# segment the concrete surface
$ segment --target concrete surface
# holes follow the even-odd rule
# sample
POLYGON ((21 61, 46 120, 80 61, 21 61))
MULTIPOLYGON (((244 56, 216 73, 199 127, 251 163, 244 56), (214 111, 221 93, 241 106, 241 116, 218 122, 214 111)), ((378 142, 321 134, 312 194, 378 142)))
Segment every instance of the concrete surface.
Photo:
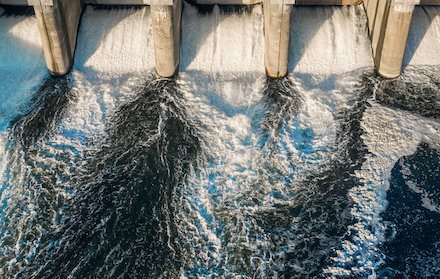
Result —
POLYGON ((172 77, 177 73, 180 60, 180 44, 181 26, 182 4, 182 0, 174 0, 174 6, 160 5, 151 5, 151 11, 153 27, 154 48, 155 52, 156 68, 157 74, 163 77, 172 77))
POLYGON ((49 1, 43 0, 34 0, 33 4, 41 36, 46 63, 50 74, 54 76, 60 76, 69 72, 72 66, 76 43, 78 26, 83 7, 80 0, 53 0, 49 1))
POLYGON ((414 0, 364 0, 364 4, 368 19, 369 30, 372 46, 373 56, 376 68, 379 74, 387 78, 394 78, 400 75, 408 36, 412 18, 413 11, 415 6, 420 1, 414 0))
POLYGON ((291 5, 285 4, 285 0, 264 0, 263 4, 264 14, 265 52, 265 67, 268 76, 277 78, 286 76, 288 73, 289 51, 290 35, 290 29, 291 5))
MULTIPOLYGON (((372 45, 373 56, 378 73, 387 78, 394 78, 400 74, 413 11, 415 5, 440 5, 440 0, 292 0, 191 0, 192 3, 203 4, 240 5, 249 5, 263 3, 264 12, 265 64, 267 74, 272 77, 282 77, 287 75, 289 57, 290 27, 291 5, 355 5, 363 2, 367 14, 369 31, 372 45)), ((151 5, 156 70, 159 75, 165 77, 172 77, 177 73, 180 59, 180 35, 182 7, 182 0, 0 0, 0 4, 9 5, 30 5, 34 6, 36 16, 42 40, 45 57, 49 72, 55 76, 63 75, 69 72, 72 66, 80 17, 84 4, 129 5, 151 5)))

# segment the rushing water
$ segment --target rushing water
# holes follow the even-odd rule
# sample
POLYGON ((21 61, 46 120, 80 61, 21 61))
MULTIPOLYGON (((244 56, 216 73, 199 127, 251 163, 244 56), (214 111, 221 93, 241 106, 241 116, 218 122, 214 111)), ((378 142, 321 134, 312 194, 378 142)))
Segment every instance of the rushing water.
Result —
POLYGON ((30 10, 0 10, 0 65, 0 196, 0 278, 314 278, 341 277, 352 278, 381 277, 434 278, 440 273, 440 191, 439 186, 440 134, 440 49, 432 46, 440 41, 440 8, 416 8, 402 76, 394 80, 384 80, 374 73, 365 13, 361 7, 294 7, 292 15, 290 75, 282 80, 265 77, 262 6, 201 8, 185 3, 183 19, 180 74, 172 80, 155 76, 150 13, 148 7, 129 8, 87 7, 82 18, 73 70, 67 77, 52 78, 47 75, 35 18, 30 10))

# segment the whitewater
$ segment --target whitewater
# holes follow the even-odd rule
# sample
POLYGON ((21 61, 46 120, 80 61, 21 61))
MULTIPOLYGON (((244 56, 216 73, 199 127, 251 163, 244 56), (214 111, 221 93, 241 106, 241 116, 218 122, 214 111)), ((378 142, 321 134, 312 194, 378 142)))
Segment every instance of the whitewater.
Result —
POLYGON ((428 278, 439 273, 440 192, 438 188, 440 129, 440 49, 434 47, 440 40, 440 7, 416 7, 404 62, 404 73, 396 80, 385 80, 375 74, 365 12, 361 6, 331 7, 294 7, 292 12, 289 75, 282 79, 267 78, 264 69, 263 9, 261 5, 229 8, 216 6, 204 8, 185 3, 182 20, 181 62, 179 75, 172 79, 158 78, 154 71, 154 51, 149 7, 115 8, 88 6, 82 16, 73 70, 66 77, 50 78, 47 72, 35 18, 30 10, 21 15, 0 8, 0 163, 0 278, 338 278, 343 277, 376 278, 401 275, 428 278), (426 245, 404 246, 408 240, 426 245), (416 222, 400 222, 405 215, 416 222))

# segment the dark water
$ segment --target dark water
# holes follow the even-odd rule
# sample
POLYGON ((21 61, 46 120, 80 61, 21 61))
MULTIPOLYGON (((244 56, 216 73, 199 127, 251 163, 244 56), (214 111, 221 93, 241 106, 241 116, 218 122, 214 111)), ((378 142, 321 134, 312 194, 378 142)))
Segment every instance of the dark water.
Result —
MULTIPOLYGON (((343 238, 351 221, 350 212, 351 200, 348 196, 348 190, 359 182, 353 175, 354 170, 360 168, 363 162, 363 157, 367 151, 365 146, 360 138, 363 132, 360 126, 360 122, 364 111, 368 105, 367 101, 372 93, 372 88, 361 84, 356 90, 355 98, 350 100, 351 108, 337 112, 335 119, 340 124, 336 134, 336 140, 332 159, 314 171, 309 172, 302 181, 288 180, 290 190, 288 194, 293 201, 292 205, 286 206, 281 204, 268 211, 259 211, 256 218, 266 233, 270 234, 273 239, 273 252, 282 253, 284 262, 278 271, 278 276, 285 278, 307 278, 324 277, 323 269, 332 263, 331 258, 340 247, 343 238), (287 243, 294 243, 286 252, 287 243)), ((263 122, 264 127, 270 127, 276 131, 283 125, 282 121, 287 116, 295 118, 295 113, 301 105, 295 93, 295 88, 288 88, 288 93, 283 85, 284 81, 272 81, 272 86, 265 91, 270 109, 266 114, 267 118, 263 122), (290 102, 286 100, 286 95, 292 95, 290 102)), ((307 145, 307 136, 312 140, 313 136, 307 129, 304 133, 305 140, 303 144, 307 145)))
MULTIPOLYGON (((385 262, 379 271, 380 276, 392 278, 438 278, 440 271, 440 176, 440 155, 439 150, 422 141, 414 154, 400 158, 393 169, 390 184, 390 189, 387 193, 388 207, 382 215, 383 220, 388 224, 387 239, 381 248, 386 257, 385 262)), ((440 120, 440 77, 437 73, 420 71, 427 79, 421 84, 415 84, 399 80, 385 81, 381 83, 376 99, 385 105, 394 107, 421 115, 437 122, 440 120)))
MULTIPOLYGON (((67 278, 70 274, 77 278, 101 278, 125 276, 137 278, 177 277, 183 260, 183 251, 176 231, 175 204, 182 194, 186 176, 190 174, 190 167, 196 165, 200 147, 200 138, 196 124, 187 118, 184 107, 178 101, 180 97, 174 80, 155 80, 147 83, 134 100, 121 106, 112 118, 107 138, 98 151, 87 154, 87 163, 70 181, 77 190, 75 197, 69 202, 62 221, 56 229, 48 232, 39 244, 39 249, 31 263, 17 275, 27 278, 67 278)), ((40 121, 48 119, 52 120, 64 110, 69 90, 65 90, 64 99, 55 94, 45 99, 48 103, 40 104, 38 111, 29 113, 21 122, 35 121, 35 115, 41 116, 40 121)), ((33 132, 34 126, 23 124, 20 135, 26 135, 25 139, 35 138, 33 132)), ((60 86, 65 85, 65 80, 52 80, 44 85, 46 91, 53 81, 60 86)), ((38 205, 43 209, 46 199, 38 205)), ((45 180, 37 174, 35 179, 45 180)), ((42 183, 41 187, 51 187, 42 183)))
POLYGON ((35 10, 31 7, 13 6, 8 6, 0 5, 0 8, 4 8, 4 9, 0 11, 0 16, 31 16, 35 14, 34 11, 35 10))
MULTIPOLYGON (((256 103, 234 106, 222 99, 222 77, 190 72, 172 79, 150 78, 130 87, 134 92, 106 112, 104 132, 90 141, 81 135, 82 126, 69 118, 76 112, 84 90, 80 74, 76 72, 63 78, 47 78, 9 124, 6 152, 1 159, 7 162, 2 187, 0 241, 0 278, 199 278, 367 278, 373 274, 380 278, 438 278, 440 262, 440 155, 437 144, 422 140, 413 154, 404 156, 393 163, 386 199, 388 203, 377 222, 386 226, 385 238, 374 247, 379 251, 368 256, 376 268, 366 269, 362 250, 344 262, 334 260, 344 252, 344 243, 351 242, 358 248, 365 244, 357 238, 356 219, 351 212, 357 205, 350 192, 355 188, 375 183, 358 175, 373 152, 367 145, 366 116, 373 106, 415 116, 420 120, 438 123, 440 115, 440 80, 437 68, 408 69, 402 77, 394 80, 383 80, 369 69, 363 72, 347 73, 354 76, 353 86, 338 84, 345 77, 334 75, 323 83, 310 82, 309 77, 297 75, 282 79, 264 79, 256 103), (328 131, 319 133, 310 110, 327 110, 328 131), (251 118, 249 127, 243 120, 222 128, 238 115, 251 118), (335 275, 327 268, 335 266, 348 271, 347 275, 335 275), (232 152, 244 161, 228 161, 232 152), (63 129, 65 122, 74 126, 67 134, 63 129), (236 136, 242 129, 249 133, 242 139, 236 136), (332 91, 345 86, 346 94, 332 91), (324 96, 311 95, 318 89, 324 96)), ((235 8, 220 8, 224 14, 246 13, 251 10, 235 8)), ((250 82, 244 77, 233 77, 231 83, 250 82)), ((102 81, 97 78, 83 83, 90 86, 102 81)), ((253 92, 233 92, 249 96, 253 92)), ((368 228, 374 231, 373 224, 366 224, 368 228)), ((213 12, 206 7, 202 13, 213 12)))
POLYGON ((436 119, 440 119, 440 95, 438 94, 440 86, 440 75, 436 73, 436 68, 432 69, 427 68, 425 69, 417 69, 417 71, 424 79, 414 83, 410 80, 405 80, 406 77, 394 80, 385 80, 381 82, 376 93, 376 100, 380 103, 384 105, 416 113, 424 117, 436 119))
POLYGON ((21 145, 28 148, 48 136, 65 113, 70 104, 75 101, 75 92, 71 89, 71 85, 68 77, 62 77, 58 78, 49 78, 45 80, 38 91, 29 102, 28 107, 24 112, 24 114, 15 118, 11 123, 12 129, 14 132, 14 137, 20 140, 21 145))
MULTIPOLYGON (((257 239, 263 235, 269 240, 263 256, 268 261, 261 270, 252 259, 254 251, 240 248, 227 253, 236 260, 221 262, 205 271, 191 268, 194 245, 181 228, 182 217, 177 217, 189 178, 194 176, 205 164, 203 124, 186 113, 189 109, 175 79, 154 79, 141 86, 134 98, 119 106, 109 121, 107 135, 96 150, 92 149, 77 161, 67 156, 56 159, 64 164, 47 165, 43 143, 49 141, 60 120, 78 99, 69 77, 47 79, 31 99, 27 109, 11 123, 11 150, 23 150, 23 163, 31 169, 22 187, 33 188, 32 202, 39 209, 36 218, 26 225, 30 228, 25 237, 29 241, 39 240, 31 256, 18 255, 18 262, 5 273, 20 278, 128 278, 178 278, 184 269, 186 277, 193 278, 216 271, 218 277, 233 273, 248 278, 253 274, 260 278, 275 276, 282 278, 325 278, 325 267, 331 266, 342 241, 351 239, 349 227, 354 221, 350 213, 353 204, 348 190, 363 183, 353 174, 363 166, 368 150, 361 137, 365 134, 361 124, 365 111, 373 101, 437 120, 438 83, 434 78, 431 83, 417 86, 398 80, 391 82, 367 73, 359 81, 348 107, 336 112, 335 119, 338 123, 331 159, 304 174, 304 179, 297 180, 276 169, 271 161, 276 161, 281 136, 289 121, 294 121, 303 104, 303 96, 289 79, 267 79, 262 93, 265 110, 260 125, 263 139, 261 148, 268 160, 261 167, 269 172, 271 176, 261 176, 256 183, 275 183, 280 180, 287 185, 288 193, 272 193, 277 201, 269 208, 259 206, 259 196, 249 197, 247 206, 254 204, 258 209, 244 218, 258 230, 249 232, 248 237, 257 239), (55 179, 62 179, 62 183, 74 193, 70 199, 60 198, 54 187, 55 179), (62 214, 53 216, 52 211, 60 209, 62 214), (222 263, 229 267, 227 271, 220 270, 222 263), (55 227, 51 218, 58 218, 55 227)), ((435 278, 438 271, 439 255, 438 231, 440 227, 439 208, 439 152, 422 142, 414 155, 401 158, 393 169, 387 197, 389 204, 382 217, 388 228, 387 239, 380 247, 386 261, 378 270, 380 276, 415 278, 435 278), (437 208, 437 213, 422 206, 422 198, 428 198, 437 208), (411 182, 422 192, 418 193, 408 187, 411 182)), ((235 229, 227 226, 231 221, 227 215, 221 215, 221 208, 216 216, 223 225, 222 241, 233 244, 235 229)), ((314 137, 307 129, 302 132, 302 149, 307 150, 308 140, 314 137)), ((350 275, 361 279, 365 274, 360 272, 350 275)), ((354 260, 350 263, 354 267, 360 264, 354 260)), ((9 245, 6 238, 2 245, 9 245)))
POLYGON ((379 274, 393 278, 437 278, 440 273, 440 218, 439 214, 440 196, 439 182, 440 178, 440 155, 438 150, 431 148, 427 143, 422 143, 413 155, 401 158, 393 169, 390 190, 386 193, 389 204, 387 209, 383 214, 383 220, 389 223, 388 232, 388 241, 383 244, 383 251, 387 256, 384 266, 379 274), (424 205, 424 201, 435 208, 424 205))

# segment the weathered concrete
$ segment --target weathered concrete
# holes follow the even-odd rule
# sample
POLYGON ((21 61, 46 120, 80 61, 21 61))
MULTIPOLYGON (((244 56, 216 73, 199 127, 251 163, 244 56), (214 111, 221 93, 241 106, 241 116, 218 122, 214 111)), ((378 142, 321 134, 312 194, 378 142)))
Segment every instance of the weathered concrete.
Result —
MULTIPOLYGON (((159 75, 166 77, 171 77, 177 73, 180 59, 180 27, 182 7, 182 0, 0 0, 0 4, 11 5, 29 5, 34 6, 43 44, 44 52, 49 72, 53 75, 62 75, 68 73, 72 66, 78 26, 83 4, 128 5, 151 5, 151 10, 153 26, 154 48, 156 57, 156 70, 159 75)), ((397 77, 400 73, 413 11, 415 5, 440 5, 440 0, 363 0, 369 22, 369 31, 371 39, 374 59, 377 70, 384 77, 390 78, 397 77)), ((263 3, 264 10, 265 64, 267 74, 272 77, 282 77, 287 75, 289 55, 291 5, 353 5, 360 4, 362 0, 187 0, 193 3, 210 5, 214 4, 227 5, 249 5, 263 3)))
MULTIPOLYGON (((83 0, 82 3, 85 4, 110 5, 173 5, 173 0, 83 0)), ((0 4, 8 5, 27 6, 32 6, 37 0, 0 0, 0 4)), ((44 0, 43 0, 40 2, 48 2, 44 0)))
POLYGON ((41 36, 46 63, 49 71, 51 75, 58 76, 63 75, 69 72, 72 66, 77 37, 77 33, 81 12, 82 14, 82 5, 80 0, 33 0, 33 4, 41 36))
POLYGON ((108 5, 173 5, 173 0, 84 0, 85 4, 89 4, 108 5))
POLYGON ((387 78, 394 78, 400 75, 406 46, 410 26, 415 5, 420 3, 418 0, 365 0, 364 5, 367 13, 370 37, 372 44, 373 56, 376 68, 379 74, 387 78))
POLYGON ((190 2, 203 5, 211 5, 215 4, 226 5, 249 5, 261 3, 264 1, 262 0, 190 0, 190 2))
POLYGON ((265 54, 265 65, 267 74, 271 77, 275 77, 277 78, 287 76, 288 71, 290 32, 291 5, 286 4, 284 0, 264 0, 263 4, 264 12, 265 54))
MULTIPOLYGON (((173 5, 173 0, 84 0, 83 3, 86 4, 109 5, 173 5)), ((356 5, 362 3, 362 0, 285 0, 286 4, 299 5, 356 5)), ((227 5, 249 5, 261 3, 264 1, 262 0, 188 0, 188 1, 199 4, 210 5, 214 4, 227 5)), ((30 6, 36 0, 0 0, 0 4, 9 5, 15 5, 30 6)), ((420 5, 440 5, 440 0, 420 0, 420 5)))
MULTIPOLYGON (((264 12, 265 58, 265 66, 268 76, 277 78, 286 76, 288 74, 289 52, 291 5, 338 5, 359 4, 363 0, 264 0, 263 3, 264 12)), ((247 5, 260 3, 262 0, 192 0, 190 1, 199 4, 219 4, 223 5, 228 4, 242 4, 247 5)))
POLYGON ((154 45, 156 65, 157 74, 163 77, 172 77, 177 73, 180 60, 180 44, 181 26, 182 4, 182 0, 174 0, 173 6, 165 5, 151 5, 151 9, 153 28, 154 45))
POLYGON ((296 0, 295 3, 295 5, 357 5, 363 2, 362 1, 362 0, 296 0))
MULTIPOLYGON (((360 4, 363 0, 285 0, 283 4, 300 5, 355 5, 360 4)), ((264 1, 262 0, 189 0, 192 2, 197 4, 208 5, 216 4, 223 5, 249 5, 261 3, 264 1)), ((438 1, 436 0, 426 0, 429 1, 438 1)))

